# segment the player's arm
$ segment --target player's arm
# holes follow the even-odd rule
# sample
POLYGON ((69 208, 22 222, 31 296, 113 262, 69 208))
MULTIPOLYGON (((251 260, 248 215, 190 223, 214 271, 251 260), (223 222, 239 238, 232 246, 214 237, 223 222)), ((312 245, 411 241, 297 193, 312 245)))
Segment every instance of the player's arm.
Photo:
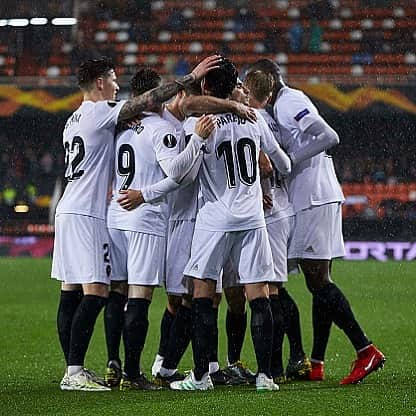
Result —
POLYGON ((268 157, 262 150, 260 150, 259 157, 259 163, 260 175, 261 179, 269 178, 269 177, 273 176, 274 172, 274 170, 269 158, 268 157))
POLYGON ((183 151, 177 155, 174 159, 170 160, 165 166, 161 165, 168 177, 169 177, 179 184, 184 183, 189 183, 195 179, 199 170, 202 161, 203 151, 207 138, 208 139, 215 127, 215 117, 212 115, 205 115, 200 117, 195 126, 194 134, 191 137, 189 142, 183 151))
POLYGON ((198 174, 202 161, 203 154, 202 149, 207 139, 215 127, 213 116, 203 116, 198 121, 195 127, 195 131, 185 149, 174 158, 167 158, 159 161, 160 166, 168 177, 141 190, 137 190, 129 189, 124 191, 120 191, 121 196, 117 201, 121 207, 127 210, 131 210, 146 202, 152 203, 171 192, 195 180, 198 174))
POLYGON ((235 113, 235 114, 254 123, 257 119, 254 109, 243 104, 233 100, 223 99, 211 96, 200 96, 192 95, 184 98, 182 105, 182 112, 188 116, 192 114, 206 114, 210 113, 213 114, 227 112, 235 113))
POLYGON ((148 108, 152 108, 156 105, 161 104, 176 95, 179 91, 188 87, 197 80, 203 78, 209 70, 217 68, 219 62, 222 58, 217 55, 213 55, 204 59, 194 68, 192 72, 184 77, 162 85, 141 95, 131 98, 125 102, 120 111, 118 117, 118 122, 133 119, 148 108))
POLYGON ((262 116, 258 113, 258 120, 257 122, 260 129, 261 139, 260 143, 262 151, 271 159, 275 166, 278 171, 284 175, 288 175, 291 171, 291 161, 288 155, 285 153, 276 140, 272 132, 262 116))
POLYGON ((314 121, 305 128, 304 133, 314 137, 311 141, 303 147, 294 152, 288 153, 291 160, 294 165, 310 158, 338 144, 339 144, 339 136, 328 124, 322 117, 318 116, 314 121))

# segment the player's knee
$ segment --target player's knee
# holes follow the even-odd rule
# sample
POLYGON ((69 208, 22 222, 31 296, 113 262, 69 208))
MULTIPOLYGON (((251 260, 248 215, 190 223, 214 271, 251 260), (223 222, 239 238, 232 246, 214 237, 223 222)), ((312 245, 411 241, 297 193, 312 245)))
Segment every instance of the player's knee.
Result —
POLYGON ((195 279, 197 278, 193 279, 193 298, 208 298, 213 299, 215 295, 215 291, 216 285, 215 281, 208 279, 203 280, 201 279, 195 279))
POLYGON ((128 285, 127 281, 111 281, 110 291, 118 293, 124 296, 127 296, 128 292, 128 285))
POLYGON ((182 298, 181 296, 173 295, 168 295, 168 301, 167 308, 169 311, 171 313, 175 315, 179 307, 182 303, 182 298))

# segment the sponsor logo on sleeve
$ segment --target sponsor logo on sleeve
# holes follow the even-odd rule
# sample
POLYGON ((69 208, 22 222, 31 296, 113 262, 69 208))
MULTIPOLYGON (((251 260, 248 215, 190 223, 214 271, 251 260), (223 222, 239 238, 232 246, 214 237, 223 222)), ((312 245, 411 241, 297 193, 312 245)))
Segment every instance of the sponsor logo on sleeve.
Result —
POLYGON ((177 142, 176 138, 175 136, 171 134, 168 134, 164 136, 163 141, 164 145, 169 148, 173 148, 176 146, 177 142))
POLYGON ((298 122, 305 116, 311 112, 307 109, 305 109, 301 111, 293 118, 298 122))

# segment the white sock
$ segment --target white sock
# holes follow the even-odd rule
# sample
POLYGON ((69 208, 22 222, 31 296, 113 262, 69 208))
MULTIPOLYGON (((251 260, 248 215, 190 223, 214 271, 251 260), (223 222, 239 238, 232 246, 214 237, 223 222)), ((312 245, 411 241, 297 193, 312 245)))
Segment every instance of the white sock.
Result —
POLYGON ((76 374, 81 371, 83 367, 81 366, 68 366, 67 369, 68 376, 72 376, 72 375, 76 374))
POLYGON ((219 368, 219 363, 217 362, 210 362, 209 365, 209 374, 215 373, 215 372, 219 371, 220 367, 219 368))
POLYGON ((169 377, 176 373, 177 369, 167 369, 162 366, 159 371, 159 372, 162 377, 169 377))
POLYGON ((164 357, 158 354, 156 354, 155 361, 156 362, 165 360, 164 359, 164 357))

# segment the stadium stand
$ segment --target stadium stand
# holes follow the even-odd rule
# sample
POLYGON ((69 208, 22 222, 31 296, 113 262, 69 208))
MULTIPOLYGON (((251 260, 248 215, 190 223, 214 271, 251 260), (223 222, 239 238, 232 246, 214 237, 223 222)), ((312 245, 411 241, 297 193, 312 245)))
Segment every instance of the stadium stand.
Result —
MULTIPOLYGON (((69 28, 40 26, 32 31, 23 31, 32 41, 19 46, 16 31, 9 30, 9 38, 0 37, 0 70, 2 75, 38 75, 57 76, 68 75, 83 57, 101 55, 111 49, 119 67, 119 73, 129 73, 135 65, 144 64, 152 66, 162 73, 168 73, 170 61, 179 54, 192 63, 203 54, 219 51, 224 51, 241 66, 254 62, 260 55, 279 60, 288 75, 309 77, 313 74, 322 79, 343 76, 357 82, 363 76, 385 77, 389 79, 414 75, 415 62, 416 10, 410 1, 397 1, 392 5, 381 1, 382 7, 368 6, 357 0, 308 2, 304 1, 278 1, 274 3, 263 1, 248 1, 239 9, 226 4, 223 8, 214 0, 196 1, 191 4, 185 1, 170 1, 138 2, 133 1, 94 3, 90 8, 77 7, 78 24, 76 33, 69 28), (303 27, 302 45, 298 53, 291 52, 288 43, 288 33, 296 20, 303 27), (39 60, 39 48, 33 48, 34 32, 48 44, 47 53, 39 60), (314 47, 311 46, 313 34, 313 23, 319 27, 314 47), (17 44, 16 55, 9 49, 17 44), (145 7, 139 3, 148 4, 149 8, 145 7)), ((70 8, 70 2, 66 2, 64 9, 70 8)), ((57 5, 57 14, 62 10, 57 5)))
MULTIPOLYGON (((10 77, 29 76, 62 84, 65 77, 73 74, 80 62, 86 58, 109 55, 117 62, 118 75, 129 75, 140 65, 147 65, 166 75, 183 75, 196 60, 209 53, 220 52, 234 60, 242 70, 260 57, 267 57, 280 62, 283 71, 291 81, 315 83, 329 81, 344 85, 376 84, 405 85, 416 79, 416 10, 411 0, 388 1, 384 0, 307 1, 303 0, 270 2, 263 0, 254 1, 198 0, 191 3, 183 0, 157 0, 153 1, 129 0, 90 2, 75 0, 34 2, 22 0, 6 8, 3 2, 0 6, 0 82, 10 83, 10 77), (13 26, 10 19, 49 18, 46 25, 13 26), (77 26, 58 26, 51 24, 53 17, 74 16, 78 19, 77 26)), ((357 151, 351 143, 340 149, 335 159, 337 171, 347 199, 344 209, 344 216, 411 216, 416 204, 416 169, 411 153, 399 147, 391 154, 406 154, 398 158, 377 152, 377 145, 366 148, 362 143, 357 151)), ((3 131, 0 141, 3 151, 0 162, 0 207, 11 210, 18 201, 47 211, 57 178, 62 171, 63 163, 59 141, 52 143, 46 138, 35 146, 27 136, 13 137, 13 142, 21 143, 24 152, 15 152, 10 145, 10 137, 3 131)), ((364 92, 352 99, 357 107, 364 107, 370 93, 364 92)), ((18 102, 9 105, 11 113, 26 101, 23 91, 18 102)), ((340 104, 350 105, 350 97, 343 96, 340 104)), ((41 93, 38 97, 48 103, 52 98, 41 93)), ((323 94, 329 96, 335 91, 327 89, 323 94)), ((371 125, 365 135, 371 134, 371 125)))

